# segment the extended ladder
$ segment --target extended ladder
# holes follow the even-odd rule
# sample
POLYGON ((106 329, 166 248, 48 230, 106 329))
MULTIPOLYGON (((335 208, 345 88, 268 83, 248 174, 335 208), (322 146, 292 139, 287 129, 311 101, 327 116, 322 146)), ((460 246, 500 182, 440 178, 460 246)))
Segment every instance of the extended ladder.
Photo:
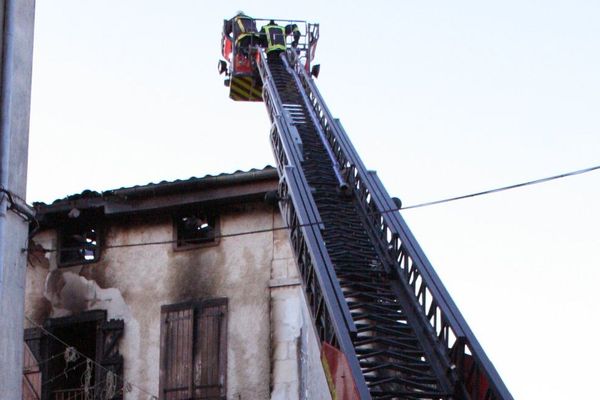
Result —
POLYGON ((417 399, 512 400, 510 394, 453 302, 375 173, 366 169, 338 120, 332 118, 312 79, 291 52, 267 56, 261 49, 258 67, 263 84, 263 97, 272 122, 271 139, 281 179, 278 192, 281 211, 290 229, 290 236, 317 334, 320 340, 340 350, 346 357, 357 395, 362 399, 417 399))

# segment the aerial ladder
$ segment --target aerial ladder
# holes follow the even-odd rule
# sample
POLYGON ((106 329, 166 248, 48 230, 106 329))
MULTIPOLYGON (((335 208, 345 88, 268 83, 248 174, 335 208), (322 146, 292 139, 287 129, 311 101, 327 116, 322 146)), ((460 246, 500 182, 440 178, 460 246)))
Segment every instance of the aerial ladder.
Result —
MULTIPOLYGON (((315 330, 321 345, 321 358, 332 396, 338 399, 509 400, 513 398, 467 324, 399 212, 399 200, 390 198, 375 172, 366 169, 339 120, 332 116, 314 82, 320 68, 312 63, 319 36, 319 25, 302 21, 276 20, 279 25, 297 24, 302 34, 299 43, 285 51, 268 53, 258 43, 251 43, 243 52, 236 48, 231 36, 223 32, 222 53, 226 61, 219 61, 219 71, 223 74, 232 99, 238 101, 264 101, 271 121, 270 137, 280 179, 276 199, 289 230, 289 234, 315 330)), ((253 19, 258 23, 268 20, 253 19)))

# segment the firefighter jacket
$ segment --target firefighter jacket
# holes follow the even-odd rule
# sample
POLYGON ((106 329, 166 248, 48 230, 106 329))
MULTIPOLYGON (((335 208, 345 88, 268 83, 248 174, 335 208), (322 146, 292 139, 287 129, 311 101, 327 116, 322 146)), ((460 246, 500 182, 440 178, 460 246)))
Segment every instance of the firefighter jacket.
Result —
POLYGON ((256 36, 257 32, 256 24, 253 18, 242 14, 236 16, 229 20, 224 21, 224 26, 223 30, 226 36, 230 37, 237 46, 241 40, 255 36, 256 36))
POLYGON ((261 28, 260 35, 262 44, 266 49, 267 54, 273 51, 285 51, 286 47, 286 36, 292 34, 293 34, 293 40, 292 45, 295 47, 298 43, 300 36, 300 32, 296 24, 290 24, 284 27, 271 21, 271 22, 261 28))

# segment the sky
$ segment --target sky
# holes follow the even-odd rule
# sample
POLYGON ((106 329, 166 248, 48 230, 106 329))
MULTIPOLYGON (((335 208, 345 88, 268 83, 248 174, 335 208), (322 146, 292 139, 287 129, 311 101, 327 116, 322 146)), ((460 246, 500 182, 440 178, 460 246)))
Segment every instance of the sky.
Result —
MULTIPOLYGON (((396 1, 211 2, 199 0, 54 0, 37 2, 34 55, 27 201, 49 201, 89 189, 100 190, 263 167, 274 162, 268 138, 269 120, 263 103, 232 102, 217 70, 222 22, 240 9, 257 18, 301 19, 320 23, 321 32, 316 61, 322 65, 317 84, 333 115, 340 119, 367 167, 377 172, 390 194, 409 205, 478 191, 600 165, 600 3, 595 1, 507 0, 500 2, 464 1, 396 1)), ((600 171, 506 192, 401 212, 515 399, 587 399, 599 372, 600 284, 600 171)))

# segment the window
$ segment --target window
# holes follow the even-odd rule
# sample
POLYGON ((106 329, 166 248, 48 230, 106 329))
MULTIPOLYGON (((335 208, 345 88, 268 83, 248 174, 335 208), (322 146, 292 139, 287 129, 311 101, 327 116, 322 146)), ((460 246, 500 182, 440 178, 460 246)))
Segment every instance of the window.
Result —
POLYGON ((59 234, 59 249, 58 254, 59 258, 58 263, 61 266, 65 266, 77 264, 91 263, 99 260, 100 253, 99 242, 99 232, 97 226, 88 224, 67 224, 60 229, 59 234))
POLYGON ((124 328, 124 320, 106 320, 107 315, 105 310, 96 310, 81 313, 75 316, 47 319, 44 323, 44 330, 33 328, 25 330, 25 366, 23 375, 24 399, 31 400, 47 399, 57 400, 94 399, 98 398, 116 400, 122 400, 123 378, 123 359, 118 350, 119 344, 124 328), (85 357, 90 358, 89 363, 85 357))
POLYGON ((184 399, 197 400, 218 400, 226 398, 226 353, 227 299, 213 299, 162 306, 161 312, 160 400, 184 399))
POLYGON ((218 236, 218 218, 214 215, 206 213, 194 213, 192 214, 180 215, 175 218, 176 248, 186 248, 197 247, 209 243, 215 243, 218 236))

